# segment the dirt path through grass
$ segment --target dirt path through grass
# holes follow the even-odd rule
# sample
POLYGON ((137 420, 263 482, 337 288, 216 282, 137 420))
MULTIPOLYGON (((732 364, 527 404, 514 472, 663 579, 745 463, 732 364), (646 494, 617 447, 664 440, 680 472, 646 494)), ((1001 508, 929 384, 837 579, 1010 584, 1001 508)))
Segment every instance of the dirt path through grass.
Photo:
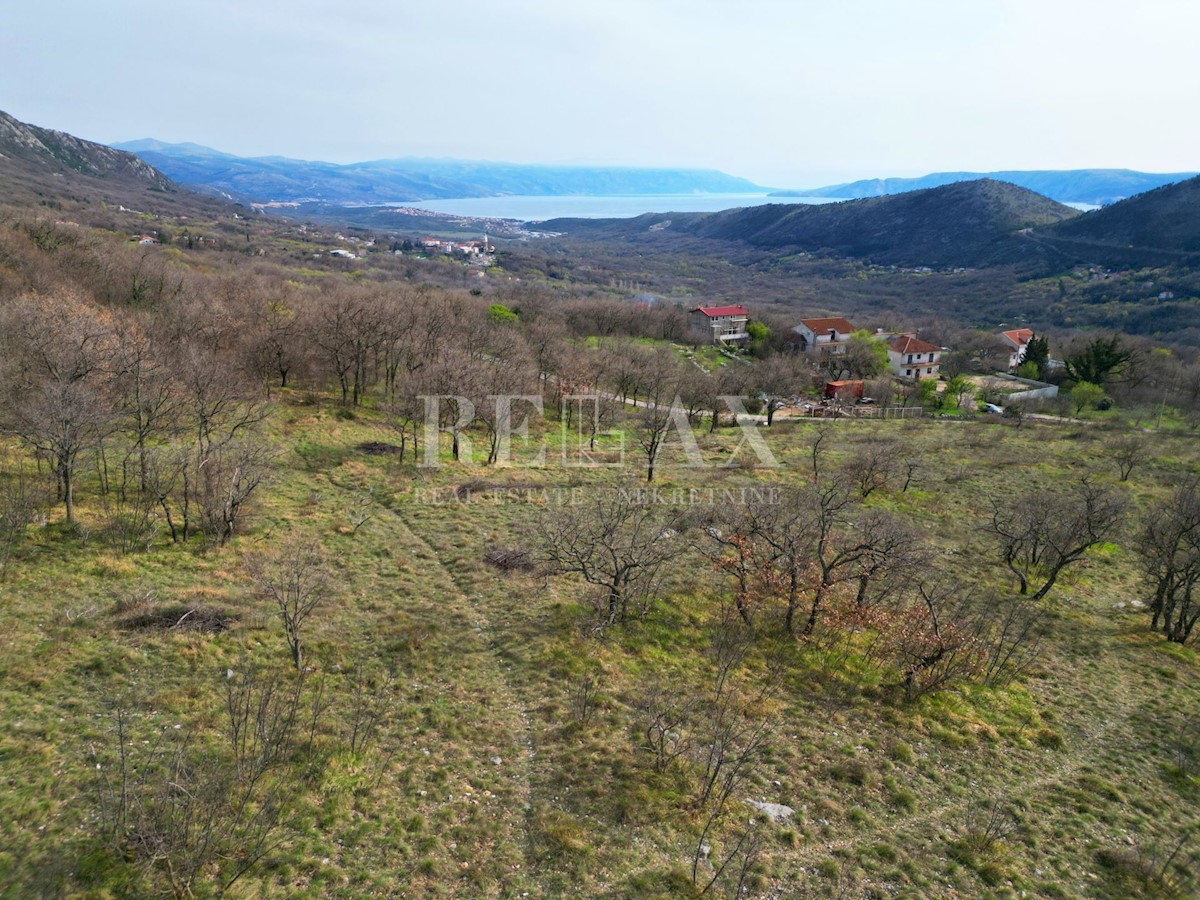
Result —
POLYGON ((475 721, 471 725, 490 734, 495 753, 473 763, 486 766, 495 800, 501 804, 502 833, 496 840, 509 846, 483 851, 489 857, 509 860, 519 856, 520 864, 509 863, 511 881, 498 886, 503 893, 540 890, 526 881, 533 876, 535 867, 530 857, 529 812, 531 805, 531 769, 534 753, 530 715, 519 691, 513 685, 510 662, 499 652, 500 643, 494 624, 487 615, 488 609, 445 552, 422 535, 432 534, 429 523, 419 523, 420 513, 402 507, 394 517, 413 550, 413 564, 422 583, 433 589, 429 599, 436 604, 439 628, 454 627, 457 633, 441 636, 443 642, 455 646, 456 659, 443 662, 463 676, 469 669, 469 682, 478 693, 473 699, 475 721))

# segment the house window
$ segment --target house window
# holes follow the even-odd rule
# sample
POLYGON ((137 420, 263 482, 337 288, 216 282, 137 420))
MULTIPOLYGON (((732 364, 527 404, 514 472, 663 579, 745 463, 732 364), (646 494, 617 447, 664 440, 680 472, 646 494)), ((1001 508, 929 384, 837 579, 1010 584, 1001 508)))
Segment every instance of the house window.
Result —
POLYGON ((927 374, 933 375, 933 368, 931 367, 927 369, 927 374))
POLYGON ((906 369, 905 372, 906 376, 911 376, 912 374, 912 370, 910 369, 906 369))
POLYGON ((910 365, 913 361, 913 354, 908 354, 908 358, 907 361, 910 365))

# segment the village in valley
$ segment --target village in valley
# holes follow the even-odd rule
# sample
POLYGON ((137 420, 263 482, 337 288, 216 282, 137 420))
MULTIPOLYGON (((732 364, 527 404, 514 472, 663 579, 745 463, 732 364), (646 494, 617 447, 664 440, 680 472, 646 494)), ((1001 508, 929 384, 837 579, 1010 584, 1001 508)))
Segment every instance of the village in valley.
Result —
MULTIPOLYGON (((955 372, 949 380, 942 374, 943 359, 953 349, 921 339, 918 331, 865 330, 839 315, 800 319, 782 339, 783 350, 806 361, 813 374, 818 397, 763 398, 765 403, 776 403, 773 419, 797 416, 813 418, 848 415, 874 417, 919 415, 926 411, 926 400, 937 394, 954 394, 953 410, 965 413, 967 400, 976 399, 979 413, 1020 415, 1020 403, 1057 397, 1058 385, 1031 377, 1060 368, 1062 364, 1048 357, 1048 343, 1029 328, 1011 329, 994 334, 995 351, 988 360, 1002 359, 1008 364, 1000 371, 955 372), (1041 357, 1026 367, 1026 354, 1032 343, 1041 357)), ((696 345, 716 346, 726 361, 744 361, 753 342, 750 310, 741 304, 696 307, 688 313, 688 338, 696 345)))

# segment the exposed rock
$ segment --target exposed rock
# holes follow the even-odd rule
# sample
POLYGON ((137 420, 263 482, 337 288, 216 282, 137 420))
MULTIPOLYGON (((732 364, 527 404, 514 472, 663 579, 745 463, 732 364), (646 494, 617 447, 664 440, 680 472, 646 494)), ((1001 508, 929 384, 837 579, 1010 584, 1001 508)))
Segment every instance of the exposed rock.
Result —
POLYGON ((746 800, 747 803, 755 808, 768 817, 773 822, 777 823, 786 821, 794 815, 795 810, 788 806, 782 804, 750 800, 746 800))

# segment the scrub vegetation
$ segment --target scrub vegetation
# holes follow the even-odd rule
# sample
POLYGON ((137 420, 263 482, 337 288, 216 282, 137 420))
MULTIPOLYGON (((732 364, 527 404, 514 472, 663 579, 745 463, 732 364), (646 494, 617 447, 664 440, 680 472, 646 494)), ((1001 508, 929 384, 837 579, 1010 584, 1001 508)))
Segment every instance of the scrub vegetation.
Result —
POLYGON ((0 225, 0 647, 0 892, 21 896, 1035 896, 1184 897, 1196 892, 1200 753, 1194 587, 1198 577, 1196 407, 1188 359, 1140 348, 1104 377, 1107 406, 1003 416, 950 408, 928 392, 892 383, 893 402, 932 413, 919 418, 804 418, 777 411, 828 377, 767 345, 749 359, 689 347, 680 312, 527 288, 494 277, 434 286, 384 265, 312 274, 263 236, 265 259, 222 247, 137 249, 93 231, 17 215, 0 225), (732 393, 772 423, 736 424, 718 397, 732 393))

